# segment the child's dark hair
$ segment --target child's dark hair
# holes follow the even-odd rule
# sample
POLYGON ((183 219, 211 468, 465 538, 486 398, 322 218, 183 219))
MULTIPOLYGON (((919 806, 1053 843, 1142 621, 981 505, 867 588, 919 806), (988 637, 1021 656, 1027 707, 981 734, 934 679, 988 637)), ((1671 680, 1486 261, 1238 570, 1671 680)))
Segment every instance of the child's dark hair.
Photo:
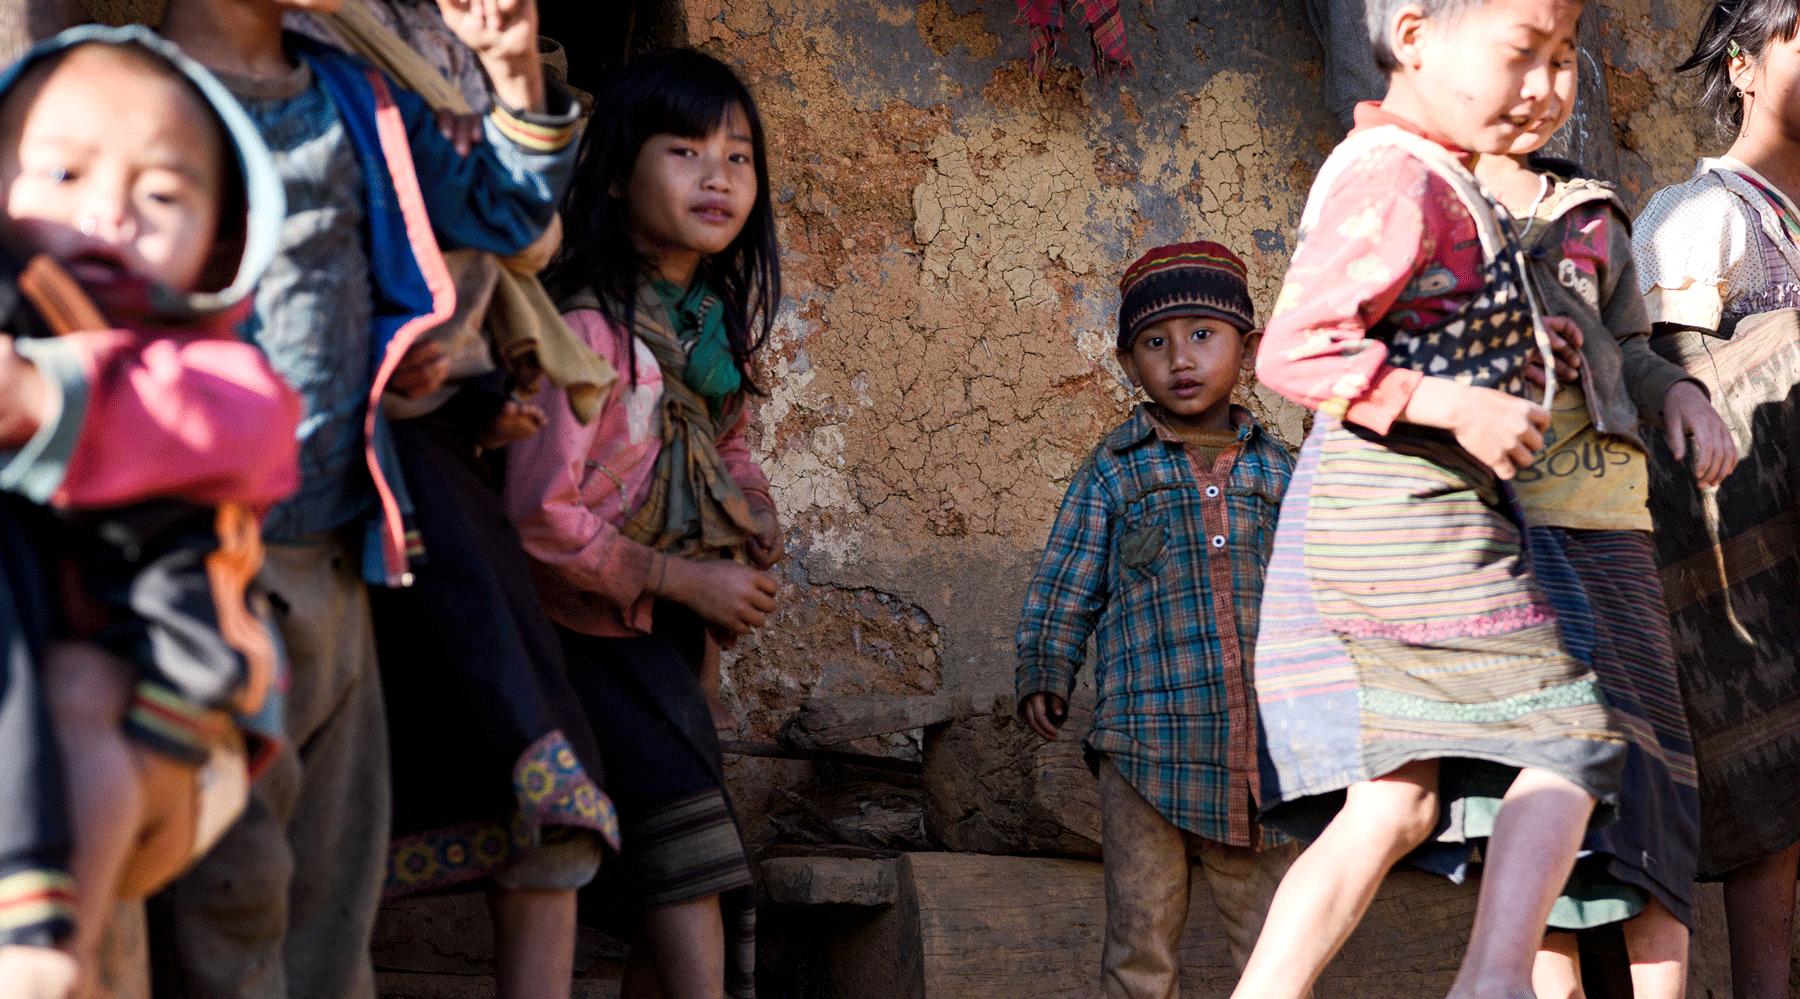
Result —
POLYGON ((560 298, 591 287, 608 321, 629 332, 635 320, 638 283, 649 266, 631 238, 623 192, 644 143, 658 133, 699 139, 724 126, 734 111, 742 110, 753 142, 757 196, 743 229, 726 249, 701 261, 701 273, 723 297, 732 355, 749 391, 757 391, 750 370, 750 356, 768 342, 781 294, 777 240, 767 169, 765 134, 755 102, 744 84, 726 64, 693 49, 670 49, 643 55, 626 66, 597 96, 595 114, 582 143, 574 181, 565 199, 563 248, 544 275, 550 291, 560 298))
POLYGON ((1381 71, 1391 73, 1399 68, 1399 63, 1391 48, 1389 35, 1394 15, 1402 6, 1412 5, 1420 7, 1426 17, 1455 16, 1468 7, 1477 4, 1480 0, 1366 0, 1367 30, 1375 62, 1381 71))
POLYGON ((1770 43, 1791 41, 1800 29, 1800 0, 1718 0, 1711 7, 1692 54, 1676 71, 1694 73, 1699 77, 1703 90, 1698 104, 1713 117, 1722 134, 1735 134, 1742 126, 1744 108, 1743 97, 1731 80, 1730 62, 1740 52, 1754 62, 1761 59, 1770 43))

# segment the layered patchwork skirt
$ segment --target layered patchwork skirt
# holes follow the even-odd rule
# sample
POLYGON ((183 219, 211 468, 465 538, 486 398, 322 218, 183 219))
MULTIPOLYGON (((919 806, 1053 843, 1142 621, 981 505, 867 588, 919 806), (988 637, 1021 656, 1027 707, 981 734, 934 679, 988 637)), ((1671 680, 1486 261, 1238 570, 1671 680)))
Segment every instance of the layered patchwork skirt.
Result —
POLYGON ((1341 807, 1346 788, 1420 761, 1439 760, 1440 822, 1431 839, 1408 859, 1419 866, 1460 880, 1476 845, 1490 833, 1500 800, 1521 768, 1538 768, 1563 776, 1599 800, 1596 823, 1609 820, 1625 764, 1626 743, 1590 666, 1567 651, 1556 612, 1534 574, 1522 521, 1504 485, 1443 433, 1402 427, 1382 437, 1320 417, 1302 451, 1283 505, 1264 597, 1255 672, 1262 728, 1261 805, 1266 823, 1305 840, 1315 838, 1341 807))

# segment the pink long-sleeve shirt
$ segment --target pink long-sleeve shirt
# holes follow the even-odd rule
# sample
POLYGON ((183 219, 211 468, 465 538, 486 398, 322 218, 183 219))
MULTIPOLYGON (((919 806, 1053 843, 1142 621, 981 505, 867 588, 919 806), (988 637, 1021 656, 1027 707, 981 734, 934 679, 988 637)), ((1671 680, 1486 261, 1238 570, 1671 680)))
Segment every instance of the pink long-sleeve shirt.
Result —
MULTIPOLYGON (((1388 364, 1387 343, 1369 334, 1383 322, 1409 329, 1422 329, 1458 312, 1483 290, 1485 259, 1475 221, 1451 185, 1410 154, 1396 147, 1383 147, 1350 166, 1334 184, 1320 214, 1297 244, 1257 359, 1257 379, 1287 398, 1384 434, 1404 410, 1423 374, 1388 364)), ((1355 108, 1357 130, 1392 124, 1424 136, 1421 128, 1370 101, 1355 108)))
POLYGON ((229 316, 221 315, 183 330, 110 329, 72 332, 59 337, 17 341, 17 350, 35 362, 57 394, 57 412, 20 449, 0 455, 0 469, 11 475, 16 490, 61 509, 90 510, 121 506, 155 498, 174 498, 202 504, 240 503, 262 512, 291 492, 298 483, 296 430, 301 414, 300 400, 256 347, 236 338, 229 316))
MULTIPOLYGON (((546 613, 557 623, 573 631, 604 637, 627 637, 651 632, 653 597, 647 592, 653 549, 624 537, 619 529, 644 500, 662 444, 659 413, 664 375, 648 348, 608 323, 597 310, 578 309, 563 316, 572 329, 620 373, 593 421, 585 427, 575 419, 561 390, 546 383, 535 400, 548 416, 544 430, 510 446, 504 502, 532 561, 546 613), (635 349, 636 382, 630 378, 626 349, 635 349)), ((747 495, 769 502, 769 483, 751 456, 745 433, 748 408, 716 444, 734 480, 747 495)))

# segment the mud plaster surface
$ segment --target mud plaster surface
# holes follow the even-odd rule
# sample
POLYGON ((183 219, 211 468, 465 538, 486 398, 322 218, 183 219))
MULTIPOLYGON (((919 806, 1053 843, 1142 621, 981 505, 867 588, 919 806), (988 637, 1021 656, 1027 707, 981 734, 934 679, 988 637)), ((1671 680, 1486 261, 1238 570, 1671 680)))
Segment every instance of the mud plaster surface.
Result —
MULTIPOLYGON (((1146 247, 1200 237, 1225 241, 1247 259, 1259 315, 1273 302, 1311 175, 1336 138, 1319 93, 1319 51, 1297 4, 1125 0, 1126 31, 1139 72, 1120 81, 1094 80, 1078 28, 1041 89, 1024 74, 1025 39, 1008 3, 979 0, 685 0, 688 38, 739 67, 757 93, 769 131, 788 294, 766 370, 758 448, 792 532, 779 612, 769 627, 727 659, 727 698, 747 738, 767 738, 806 694, 1010 689, 1011 635, 1023 589, 1067 481, 1102 433, 1121 419, 1133 398, 1110 359, 1117 273, 1146 247)), ((1692 91, 1668 73, 1686 54, 1703 7, 1701 0, 1604 0, 1600 4, 1600 44, 1628 201, 1686 176, 1696 155, 1722 145, 1688 108, 1692 91)), ((805 767, 750 759, 732 765, 747 816, 772 785, 796 779, 805 767)), ((1252 388, 1240 397, 1290 446, 1300 441, 1303 413, 1252 388)), ((87 0, 98 17, 155 19, 161 0, 87 0)))
MULTIPOLYGON (((1002 4, 957 0, 894 3, 818 0, 689 0, 689 38, 740 67, 753 84, 770 130, 789 301, 770 358, 759 448, 793 537, 786 593, 798 603, 730 663, 730 686, 750 729, 765 731, 811 689, 838 689, 856 675, 878 690, 1010 690, 1011 637, 1022 592, 1067 481, 1102 433, 1121 419, 1133 398, 1111 360, 1116 276, 1135 255, 1157 243, 1205 237, 1225 241, 1246 258, 1260 316, 1274 300, 1311 174, 1336 139, 1319 97, 1319 52, 1296 4, 1126 2, 1127 32, 1139 70, 1123 81, 1097 82, 1085 66, 1085 40, 1073 37, 1041 91, 1024 74, 1025 39, 1002 4), (832 593, 885 593, 885 612, 925 626, 890 632, 900 644, 874 657, 837 641, 825 663, 813 636, 843 635, 847 610, 832 593)), ((1666 72, 1685 55, 1702 6, 1697 1, 1610 0, 1600 6, 1600 58, 1609 85, 1628 201, 1682 178, 1712 140, 1666 72)), ((1297 446, 1305 425, 1299 409, 1253 388, 1240 396, 1284 442, 1297 446)), ((848 617, 869 623, 865 604, 848 617)))

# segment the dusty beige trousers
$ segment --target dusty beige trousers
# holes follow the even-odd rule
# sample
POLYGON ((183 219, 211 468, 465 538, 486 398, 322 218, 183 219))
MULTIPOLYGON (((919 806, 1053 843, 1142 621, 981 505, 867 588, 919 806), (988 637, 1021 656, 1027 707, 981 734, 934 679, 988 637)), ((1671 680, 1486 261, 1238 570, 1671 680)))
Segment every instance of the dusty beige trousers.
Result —
POLYGON ((386 868, 390 805, 387 733, 369 607, 357 560, 346 545, 334 541, 302 545, 270 545, 261 579, 270 592, 289 661, 290 681, 285 705, 289 743, 252 788, 246 813, 204 860, 156 901, 155 981, 158 999, 375 999, 369 947, 386 868))
POLYGON ((1192 876, 1197 871, 1204 877, 1223 921, 1234 965, 1241 971, 1251 951, 1280 880, 1300 851, 1293 843, 1261 851, 1223 844, 1188 833, 1168 821, 1120 774, 1110 759, 1103 756, 1098 767, 1107 913, 1102 969, 1102 993, 1105 999, 1178 999, 1180 988, 1179 944, 1188 916, 1192 876))

